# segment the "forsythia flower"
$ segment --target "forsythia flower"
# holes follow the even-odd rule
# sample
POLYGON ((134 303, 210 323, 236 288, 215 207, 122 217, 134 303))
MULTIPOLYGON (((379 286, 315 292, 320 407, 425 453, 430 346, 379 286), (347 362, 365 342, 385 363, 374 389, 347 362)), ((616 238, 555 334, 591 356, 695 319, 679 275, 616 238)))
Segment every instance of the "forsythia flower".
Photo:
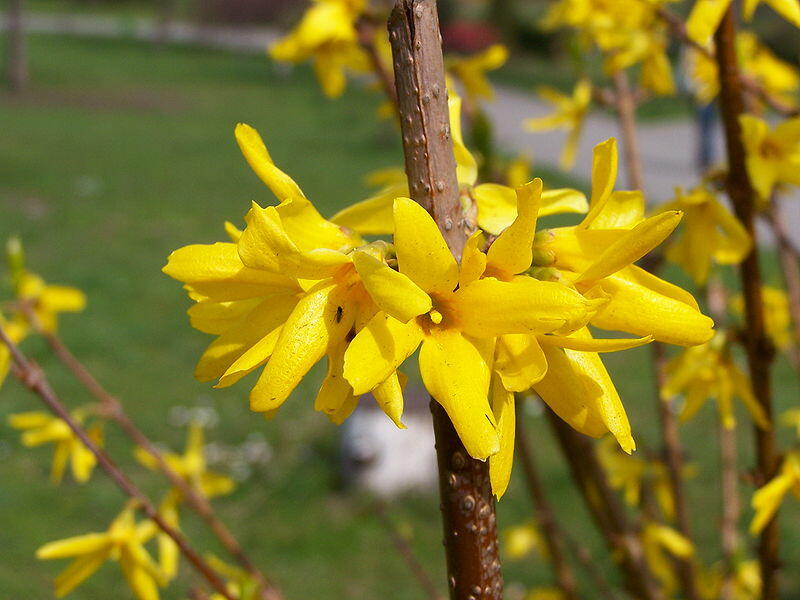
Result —
MULTIPOLYGON (((780 59, 766 46, 760 43, 756 35, 748 31, 740 31, 736 38, 736 46, 742 72, 760 84, 766 92, 778 98, 784 103, 792 106, 796 104, 796 93, 800 86, 800 75, 794 65, 780 59)), ((693 48, 688 53, 688 71, 695 84, 695 94, 699 101, 709 104, 719 92, 718 70, 716 62, 705 54, 693 48)))
POLYGON ((529 590, 525 596, 525 600, 565 600, 565 595, 560 589, 553 587, 540 587, 529 590))
POLYGON ((574 165, 577 145, 586 115, 590 107, 592 96, 592 89, 591 84, 586 78, 577 82, 571 95, 567 95, 547 86, 540 86, 536 91, 541 97, 554 106, 555 110, 553 114, 543 117, 527 119, 524 124, 527 130, 534 132, 558 128, 562 128, 568 130, 568 137, 561 155, 560 163, 562 168, 569 169, 574 165))
MULTIPOLYGON (((717 29, 732 0, 696 0, 686 24, 686 32, 692 40, 703 45, 707 43, 717 29)), ((794 0, 765 0, 771 7, 793 25, 800 27, 800 5, 794 0)), ((745 19, 749 21, 752 17, 756 8, 763 0, 745 0, 742 8, 745 19)))
MULTIPOLYGON (((204 436, 202 426, 197 423, 192 423, 189 428, 185 450, 182 455, 171 452, 163 452, 163 457, 168 466, 176 473, 186 480, 195 490, 209 498, 231 493, 235 487, 235 483, 231 478, 207 469, 204 451, 204 436)), ((137 447, 135 453, 137 460, 143 465, 152 470, 158 470, 158 465, 154 458, 142 448, 137 447)))
POLYGON ((799 439, 800 437, 800 408, 794 408, 784 411, 780 416, 780 421, 782 425, 794 428, 799 439))
MULTIPOLYGON (((54 453, 51 474, 51 481, 56 484, 61 482, 67 463, 71 466, 72 475, 76 482, 82 483, 88 481, 96 462, 95 457, 82 443, 63 420, 44 412, 33 411, 9 415, 8 422, 12 428, 22 431, 21 441, 25 447, 33 447, 49 443, 54 444, 54 453)), ((102 429, 98 423, 86 430, 90 437, 96 444, 102 444, 102 429)), ((84 411, 78 409, 71 414, 77 423, 83 424, 86 416, 84 411)))
POLYGON ((677 531, 666 525, 650 521, 645 524, 642 530, 642 541, 644 557, 654 576, 661 582, 665 589, 669 598, 679 586, 674 574, 673 558, 688 559, 694 556, 694 548, 691 542, 677 531))
POLYGON ((145 521, 136 524, 133 507, 128 506, 111 524, 106 532, 86 534, 49 543, 37 549, 36 557, 43 560, 70 558, 75 558, 69 567, 55 578, 55 595, 62 598, 94 573, 108 560, 118 561, 126 581, 138 600, 159 600, 158 587, 165 585, 165 579, 161 570, 144 547, 151 538, 154 531, 151 522, 145 521))
POLYGON ((721 421, 724 427, 733 428, 736 424, 732 399, 737 396, 743 403, 757 426, 763 429, 769 429, 770 423, 763 409, 754 395, 748 377, 733 361, 730 355, 724 333, 718 333, 714 339, 706 344, 687 349, 670 361, 666 368, 666 381, 661 391, 662 398, 667 399, 681 394, 685 394, 685 404, 681 417, 683 421, 693 417, 706 401, 711 398, 716 398, 721 421))
POLYGON ((740 120, 742 131, 742 138, 746 152, 746 165, 754 188, 763 200, 768 200, 775 185, 781 182, 800 186, 800 116, 785 120, 771 130, 768 124, 763 120, 751 115, 741 115, 740 120))
MULTIPOLYGON (((259 586, 253 579, 251 575, 242 569, 224 562, 215 556, 209 555, 205 559, 213 569, 227 580, 227 590, 238 600, 256 600, 258 596, 259 586)), ((220 593, 215 593, 210 596, 210 600, 226 600, 220 593)))
MULTIPOLYGON (((766 331, 776 348, 780 350, 786 350, 792 344, 791 321, 789 310, 789 302, 787 294, 781 289, 766 285, 761 287, 761 296, 764 308, 764 317, 766 331)), ((731 307, 734 313, 740 315, 744 314, 744 303, 741 292, 731 299, 731 307)))
POLYGON ((498 69, 505 63, 508 57, 508 50, 503 44, 494 44, 488 48, 471 56, 456 56, 448 57, 446 61, 446 67, 449 72, 460 81, 463 86, 466 97, 473 102, 480 99, 493 100, 494 92, 486 76, 486 72, 498 69))
POLYGON ((750 532, 754 535, 759 534, 777 512, 786 494, 790 491, 800 500, 800 452, 793 451, 786 454, 778 474, 770 481, 754 493, 751 504, 755 511, 755 515, 750 526, 750 532))
POLYGON ((532 551, 536 551, 544 558, 547 554, 547 549, 542 535, 534 523, 530 522, 524 524, 511 527, 505 530, 503 538, 504 543, 503 545, 506 557, 512 560, 520 559, 526 556, 532 551))
POLYGON ((681 188, 676 188, 676 199, 661 207, 659 211, 681 210, 684 214, 682 232, 679 238, 671 241, 665 256, 671 261, 681 266, 700 286, 707 281, 712 262, 729 265, 740 263, 749 252, 751 247, 750 236, 735 216, 717 200, 716 195, 706 187, 698 187, 685 194, 681 188))
POLYGON ((330 97, 337 97, 343 92, 346 84, 346 70, 350 69, 356 72, 366 72, 370 69, 368 59, 359 45, 358 36, 355 25, 365 8, 365 0, 315 0, 293 31, 270 48, 269 53, 275 61, 299 63, 312 57, 316 75, 325 94, 330 97))
MULTIPOLYGON (((761 592, 762 584, 759 561, 754 560, 742 560, 733 565, 731 597, 732 600, 758 600, 762 598, 761 592)), ((720 598, 723 584, 723 576, 724 566, 716 563, 713 568, 699 571, 698 584, 700 597, 706 600, 716 600, 720 598)))
MULTIPOLYGON (((512 187, 493 183, 476 184, 478 175, 477 161, 463 142, 461 126, 461 99, 450 89, 449 107, 451 130, 462 202, 468 214, 473 209, 477 211, 476 224, 486 232, 497 235, 511 224, 517 216, 515 187, 530 181, 529 177, 512 187)), ((331 221, 364 235, 378 235, 391 234, 393 230, 392 210, 394 198, 410 196, 405 175, 401 169, 385 169, 372 174, 368 180, 369 185, 383 186, 376 195, 346 208, 331 217, 331 221)), ((542 191, 539 217, 561 213, 585 213, 588 209, 585 196, 577 190, 565 188, 542 191)))

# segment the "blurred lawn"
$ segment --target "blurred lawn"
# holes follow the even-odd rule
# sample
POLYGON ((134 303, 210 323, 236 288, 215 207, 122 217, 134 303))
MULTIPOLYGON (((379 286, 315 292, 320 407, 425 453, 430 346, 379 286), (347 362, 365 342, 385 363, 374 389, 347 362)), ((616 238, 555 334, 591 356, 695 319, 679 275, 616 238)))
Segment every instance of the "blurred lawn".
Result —
MULTIPOLYGON (((319 370, 294 394, 278 418, 269 423, 247 410, 247 383, 219 392, 192 379, 193 365, 208 339, 189 328, 184 312, 188 305, 180 286, 159 272, 169 251, 183 244, 221 240, 223 220, 239 223, 251 200, 267 203, 274 201, 243 161, 233 138, 233 125, 242 120, 260 129, 277 163, 295 178, 324 214, 364 196, 363 175, 376 168, 402 164, 395 131, 372 118, 378 99, 354 86, 343 100, 324 100, 306 69, 280 77, 263 58, 178 48, 158 51, 145 44, 33 36, 30 46, 33 88, 20 98, 0 97, 0 238, 19 233, 26 244, 29 266, 51 281, 77 285, 90 295, 86 314, 63 318, 63 337, 152 437, 179 449, 185 432, 167 424, 170 406, 211 402, 221 414, 221 424, 208 437, 235 445, 253 431, 264 432, 276 452, 265 472, 243 484, 233 496, 216 501, 220 513, 267 572, 276 578, 290 598, 418 598, 422 595, 372 513, 369 497, 337 491, 337 429, 311 407, 319 370)), ((100 472, 86 488, 66 483, 56 490, 48 484, 49 450, 22 450, 14 433, 0 424, 0 598, 50 598, 50 579, 64 563, 37 563, 33 551, 45 541, 104 528, 123 501, 100 472)), ((719 501, 713 412, 709 409, 683 430, 699 472, 690 497, 702 556, 709 561, 718 557, 715 534, 719 501)), ((589 545, 603 568, 612 565, 589 523, 541 419, 532 416, 530 435, 538 449, 544 474, 560 517, 571 533, 589 545)), ((642 447, 656 447, 656 425, 646 348, 607 358, 642 447)), ((417 496, 394 501, 389 511, 413 535, 413 545, 438 582, 444 582, 437 498, 417 496)), ((25 349, 45 367, 57 388, 74 407, 88 398, 34 340, 25 349)), ((129 597, 113 567, 106 567, 70 597, 78 599, 129 597)), ((498 509, 501 529, 529 517, 529 505, 522 482, 517 479, 498 509)), ((508 584, 548 585, 547 569, 537 558, 504 565, 508 584)), ((2 391, 0 415, 39 407, 33 398, 11 382, 2 391)), ((796 505, 785 514, 785 557, 796 565, 800 555, 796 505)), ((797 399, 797 382, 782 363, 776 389, 782 407, 797 399)), ((127 443, 109 426, 108 446, 121 463, 132 465, 127 443)), ((187 512, 183 526, 200 546, 214 550, 214 544, 187 512)), ((133 473, 157 497, 163 490, 160 480, 135 466, 133 473)), ((184 567, 182 578, 164 593, 164 598, 182 598, 192 573, 184 567)), ((786 598, 800 594, 800 575, 787 573, 786 598)), ((743 433, 743 454, 750 456, 750 434, 743 433)))

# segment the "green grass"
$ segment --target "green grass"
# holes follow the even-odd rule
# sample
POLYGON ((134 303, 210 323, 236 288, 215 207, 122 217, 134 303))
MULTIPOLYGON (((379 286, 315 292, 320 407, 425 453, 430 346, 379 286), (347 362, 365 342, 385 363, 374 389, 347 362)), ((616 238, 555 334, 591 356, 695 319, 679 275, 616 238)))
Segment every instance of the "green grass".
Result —
MULTIPOLYGON (((336 457, 339 431, 311 408, 320 373, 316 369, 271 423, 247 411, 247 382, 219 392, 193 380, 192 369, 208 338, 190 329, 184 312, 188 305, 180 286, 159 272, 169 252, 183 244, 223 239, 222 224, 227 218, 239 224, 252 199, 266 204, 273 200, 241 158, 232 135, 235 122, 246 121, 261 130, 277 163, 294 177, 325 215, 366 194, 361 179, 369 170, 402 163, 396 131, 372 118, 378 99, 354 86, 339 101, 324 100, 307 69, 280 77, 263 58, 178 48, 157 51, 145 44, 33 36, 30 47, 33 88, 18 99, 0 95, 0 239, 18 233, 25 242, 30 266, 53 282, 77 285, 90 295, 86 313, 62 318, 63 337, 112 393, 122 398, 137 422, 156 439, 180 449, 185 432, 169 425, 170 406, 214 405, 222 420, 208 437, 230 444, 240 443, 251 431, 263 432, 275 450, 272 462, 229 497, 215 501, 220 513, 267 572, 278 580, 289 598, 420 598, 420 592, 370 510, 370 498, 337 490, 336 457)), ((116 489, 98 472, 88 487, 66 483, 56 489, 48 484, 49 451, 22 449, 13 430, 0 424, 0 598, 50 598, 49 580, 64 564, 36 562, 33 551, 46 541, 103 528, 123 503, 116 489)), ((718 558, 715 531, 719 502, 713 412, 709 409, 683 430, 699 472, 691 496, 701 555, 708 561, 718 558)), ((611 559, 593 530, 541 418, 530 416, 530 433, 559 516, 572 533, 590 546, 600 566, 612 573, 611 559)), ((646 348, 607 357, 641 445, 655 448, 657 427, 646 348)), ((438 583, 444 581, 437 498, 417 494, 394 501, 389 511, 410 530, 415 549, 438 583)), ((34 339, 24 349, 46 369, 57 389, 73 407, 87 401, 87 396, 34 339)), ((76 599, 130 598, 113 566, 106 567, 71 596, 76 599)), ((530 505, 518 473, 498 509, 501 529, 530 517, 530 505)), ((126 442, 109 426, 108 448, 156 498, 164 489, 158 479, 134 465, 126 442)), ((509 584, 548 585, 550 576, 543 562, 530 559, 503 567, 509 584)), ((11 382, 1 391, 0 416, 37 407, 37 400, 11 382)), ((795 503, 783 518, 785 558, 795 566, 800 558, 800 533, 790 525, 800 516, 795 503)), ((781 408, 797 400, 797 383, 782 363, 775 388, 781 408)), ((183 526, 200 547, 215 550, 213 541, 187 512, 183 526)), ((183 598, 192 573, 184 566, 182 578, 163 593, 166 599, 183 598)), ((800 594, 798 574, 786 569, 786 598, 800 594)), ((743 464, 750 464, 750 438, 743 434, 743 464)))

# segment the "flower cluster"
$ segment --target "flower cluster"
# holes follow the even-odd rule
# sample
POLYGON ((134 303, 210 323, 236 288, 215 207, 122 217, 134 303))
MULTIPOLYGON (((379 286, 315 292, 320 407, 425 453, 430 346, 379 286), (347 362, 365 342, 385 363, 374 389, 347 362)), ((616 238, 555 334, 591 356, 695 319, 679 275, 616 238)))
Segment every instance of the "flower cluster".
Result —
POLYGON ((445 409, 470 455, 489 462, 493 489, 499 498, 508 484, 513 454, 514 394, 532 388, 564 419, 579 431, 598 437, 610 431, 627 453, 635 447, 624 408, 598 353, 635 347, 656 340, 683 345, 703 344, 713 336, 712 320, 701 314, 690 294, 632 265, 669 236, 682 217, 677 210, 646 218, 640 192, 613 192, 618 164, 614 139, 595 148, 591 202, 574 192, 558 192, 548 204, 538 178, 513 190, 492 184, 476 185, 475 162, 461 140, 458 119, 453 120, 453 135, 465 214, 476 213, 476 228, 458 261, 453 257, 432 217, 413 200, 397 195, 403 185, 395 178, 392 188, 327 220, 320 215, 295 182, 275 165, 260 136, 247 125, 236 126, 236 137, 248 163, 280 201, 277 206, 251 206, 243 232, 229 228, 232 242, 189 246, 173 252, 163 271, 184 283, 195 304, 189 312, 194 327, 218 336, 199 361, 196 376, 227 387, 258 368, 264 367, 249 396, 252 410, 271 414, 278 410, 314 364, 325 357, 328 369, 314 405, 339 424, 351 414, 361 396, 371 394, 388 416, 402 428, 403 376, 397 368, 419 349, 420 376, 429 392, 445 409), (587 214, 579 225, 536 232, 537 218, 549 207, 554 212, 583 210, 587 214), (634 339, 594 339, 588 325, 640 335, 634 339), (362 235, 392 232, 392 242, 365 240, 362 235))

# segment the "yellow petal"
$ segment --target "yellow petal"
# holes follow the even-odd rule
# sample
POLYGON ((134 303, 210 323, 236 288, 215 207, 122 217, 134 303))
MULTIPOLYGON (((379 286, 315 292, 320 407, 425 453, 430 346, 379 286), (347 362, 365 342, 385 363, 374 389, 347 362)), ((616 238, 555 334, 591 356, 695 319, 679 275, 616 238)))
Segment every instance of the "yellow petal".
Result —
POLYGON ((408 195, 407 185, 393 186, 387 191, 368 199, 350 206, 340 211, 331 217, 331 221, 341 226, 349 228, 363 235, 384 235, 393 233, 394 228, 393 215, 393 202, 395 197, 408 195))
POLYGON ((435 400, 443 406, 467 451, 473 458, 484 460, 499 451, 500 445, 496 422, 488 402, 489 368, 481 354, 473 344, 456 331, 434 329, 423 342, 419 357, 420 370, 424 384, 435 400))
POLYGON ((576 291, 559 283, 541 281, 528 277, 516 277, 512 282, 505 282, 490 278, 478 280, 459 290, 454 294, 451 302, 459 327, 466 333, 479 339, 509 333, 549 333, 557 331, 572 331, 586 324, 590 316, 591 304, 576 291))
POLYGON ((585 195, 580 191, 568 188, 559 188, 561 189, 544 190, 541 195, 541 201, 539 211, 539 216, 548 216, 556 214, 571 213, 585 214, 589 209, 588 203, 585 195))
POLYGON ((772 519, 779 509, 784 497, 796 482, 791 475, 785 473, 781 473, 754 493, 751 504, 756 513, 750 525, 750 533, 754 535, 758 535, 772 519))
MULTIPOLYGON (((598 355, 594 353, 563 350, 548 346, 543 346, 548 365, 548 371, 544 378, 533 388, 551 408, 564 420, 581 433, 595 437, 600 437, 608 431, 612 433, 624 451, 630 453, 635 447, 626 413, 612 381, 598 355)), ((591 337, 585 332, 585 337, 591 337)))
POLYGON ((357 308, 348 298, 346 286, 339 286, 327 280, 312 288, 298 303, 285 323, 272 355, 250 395, 251 410, 262 412, 272 410, 280 406, 314 364, 324 356, 331 344, 343 339, 352 326, 357 308))
POLYGON ((481 249, 485 244, 485 237, 481 230, 477 230, 467 239, 462 253, 459 276, 459 286, 463 287, 480 278, 483 274, 486 268, 487 260, 487 256, 481 249))
POLYGON ((355 251, 353 255, 353 263, 367 291, 380 309, 402 322, 407 322, 417 316, 428 312, 432 306, 431 298, 410 279, 405 275, 391 268, 384 262, 362 251, 355 251))
POLYGON ((316 398, 314 408, 318 411, 325 412, 334 424, 341 424, 352 412, 357 402, 350 384, 344 379, 343 374, 344 353, 346 345, 343 340, 328 351, 328 363, 327 372, 316 398))
POLYGON ((366 326, 358 332, 345 353, 344 376, 351 385, 356 395, 367 393, 388 379, 391 375, 418 347, 422 339, 422 331, 415 321, 403 323, 380 311, 366 326))
POLYGON ((133 557, 129 557, 127 552, 123 551, 119 563, 125 578, 130 588, 137 600, 159 600, 159 595, 156 581, 153 577, 142 565, 134 561, 133 557))
POLYGON ((65 312, 79 312, 85 309, 86 303, 86 296, 81 290, 72 287, 53 285, 48 285, 43 291, 39 299, 40 306, 44 311, 65 312))
POLYGON ((513 189, 507 186, 493 183, 484 183, 472 188, 472 195, 477 205, 477 222, 480 228, 489 233, 497 235, 512 224, 517 215, 517 198, 513 189))
POLYGON ((497 343, 497 353, 495 358, 494 369, 499 375, 505 389, 515 392, 522 392, 529 389, 543 378, 547 370, 547 364, 545 356, 535 336, 522 334, 508 334, 499 337, 497 343))
POLYGON ((271 190, 280 201, 292 197, 304 197, 303 193, 297 184, 287 175, 275 166, 262 139, 256 130, 248 125, 239 122, 235 129, 235 135, 238 145, 249 165, 258 176, 271 190))
POLYGON ((407 428, 401 421, 404 405, 402 389, 403 385, 403 381, 400 376, 405 380, 405 376, 398 372, 394 372, 388 379, 374 388, 372 393, 377 403, 388 417, 401 429, 407 428))
POLYGON ((505 390, 499 376, 492 379, 490 391, 490 399, 492 408, 497 424, 498 432, 500 439, 500 447, 498 452, 489 458, 489 469, 492 492, 498 500, 503 496, 507 489, 511 476, 514 452, 515 430, 515 401, 513 393, 505 390))
POLYGON ((16 413, 8 416, 8 424, 15 429, 20 430, 36 428, 45 426, 53 420, 53 416, 47 413, 40 411, 28 411, 30 412, 16 413))
POLYGON ((260 303, 262 299, 254 298, 240 301, 219 302, 205 301, 197 303, 188 309, 188 313, 192 327, 205 333, 220 335, 230 328, 260 303))
POLYGON ((474 185, 477 178, 477 164, 474 158, 465 145, 463 141, 461 123, 461 98, 451 90, 448 90, 449 96, 448 100, 451 136, 453 142, 454 150, 457 166, 457 179, 459 184, 464 185, 474 185))
POLYGON ((592 191, 588 213, 582 222, 582 227, 590 227, 597 216, 603 209, 611 194, 616 180, 618 167, 618 158, 615 138, 611 138, 595 146, 593 153, 592 178, 592 191))
POLYGON ((280 203, 275 209, 280 217, 281 224, 287 235, 301 251, 307 251, 319 248, 325 248, 344 252, 362 244, 360 237, 355 233, 344 228, 323 218, 311 202, 304 198, 293 197, 280 203))
POLYGON ((670 211, 658 214, 645 220, 637 225, 604 250, 602 254, 575 280, 576 283, 601 279, 640 259, 661 243, 677 226, 683 214, 678 211, 670 211))
POLYGON ((589 228, 594 229, 631 229, 644 219, 645 207, 642 191, 635 190, 631 191, 613 191, 604 206, 595 216, 589 228))
POLYGON ((436 224, 426 210, 411 199, 397 198, 394 203, 394 218, 395 226, 394 241, 400 272, 406 275, 424 291, 430 293, 438 293, 450 292, 456 287, 458 280, 458 264, 446 244, 436 224))
POLYGON ((631 339, 600 339, 572 336, 559 336, 550 334, 537 337, 540 344, 558 347, 583 352, 593 352, 597 353, 608 352, 615 352, 638 347, 649 343, 653 341, 653 337, 649 336, 631 339))
POLYGON ((731 0, 697 0, 686 22, 686 32, 690 38, 697 43, 703 46, 707 44, 718 27, 723 17, 725 11, 731 3, 731 0))
POLYGON ((516 189, 518 213, 513 223, 499 235, 489 248, 487 255, 487 268, 496 270, 509 276, 521 273, 530 267, 532 260, 532 249, 533 239, 535 235, 539 204, 542 190, 542 179, 536 178, 530 183, 516 189))
POLYGON ((86 555, 79 558, 74 561, 54 579, 55 596, 59 598, 65 596, 98 570, 105 562, 109 557, 110 549, 86 555))
POLYGON ((99 551, 108 546, 110 542, 107 534, 103 533, 91 533, 48 543, 39 548, 36 552, 36 558, 42 560, 58 559, 94 553, 99 551))

